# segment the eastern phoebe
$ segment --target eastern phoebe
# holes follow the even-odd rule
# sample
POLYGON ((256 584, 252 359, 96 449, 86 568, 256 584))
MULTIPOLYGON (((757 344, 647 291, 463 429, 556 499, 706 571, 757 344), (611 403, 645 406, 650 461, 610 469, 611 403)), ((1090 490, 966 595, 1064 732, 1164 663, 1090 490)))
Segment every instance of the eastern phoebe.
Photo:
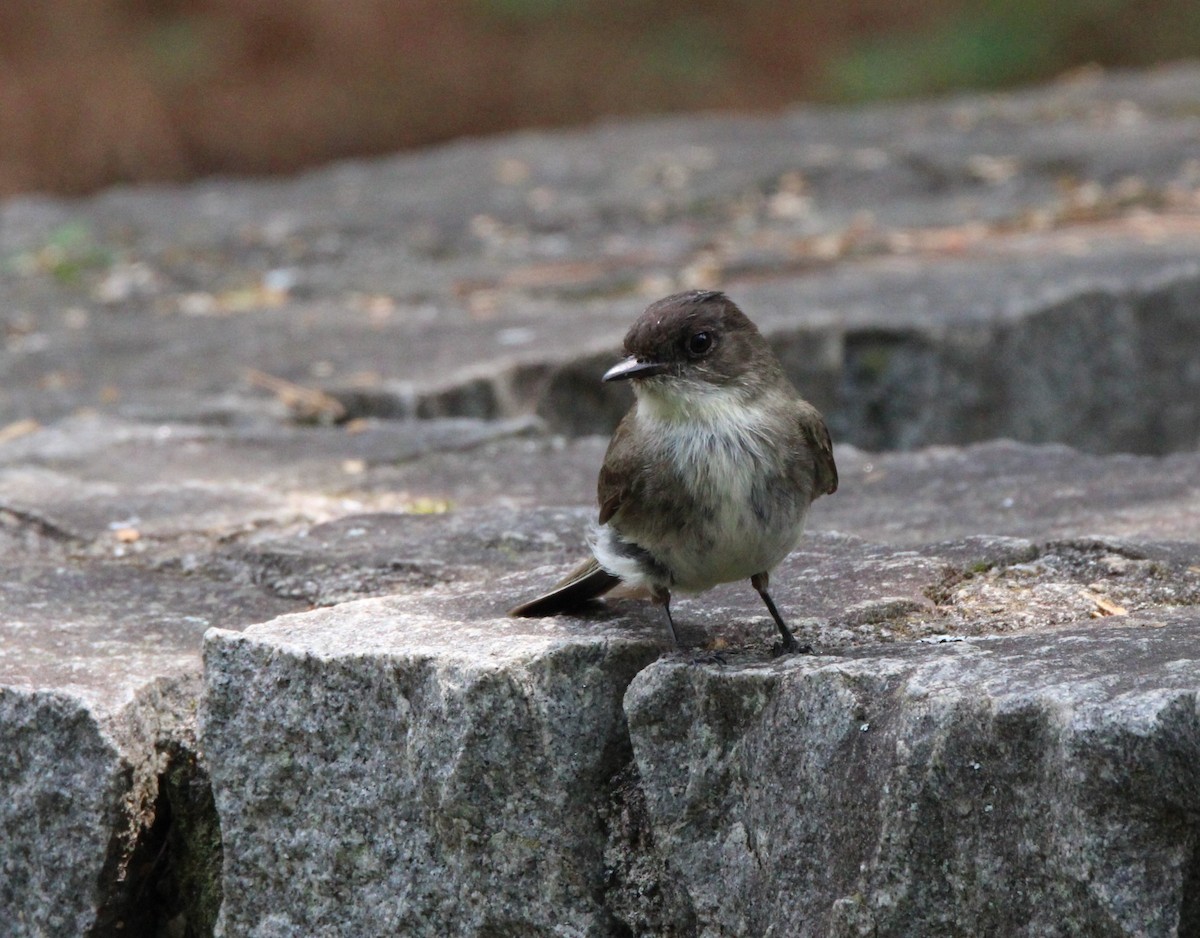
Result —
POLYGON ((669 296, 647 307, 623 340, 627 358, 606 371, 603 381, 630 380, 636 400, 613 434, 598 478, 599 518, 588 539, 593 555, 542 596, 514 608, 510 615, 536 617, 571 611, 620 585, 622 593, 646 594, 663 609, 673 644, 677 642, 669 605, 672 592, 699 593, 720 583, 749 578, 780 630, 783 652, 802 651, 767 591, 770 571, 798 544, 811 500, 837 489, 837 475, 829 433, 818 411, 799 396, 757 328, 723 292, 693 291, 669 296))

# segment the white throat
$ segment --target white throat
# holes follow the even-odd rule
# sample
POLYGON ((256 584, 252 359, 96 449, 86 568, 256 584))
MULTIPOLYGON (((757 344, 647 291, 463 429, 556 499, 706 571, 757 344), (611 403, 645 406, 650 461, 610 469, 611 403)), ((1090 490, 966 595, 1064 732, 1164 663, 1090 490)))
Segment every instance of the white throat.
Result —
POLYGON ((762 397, 747 394, 745 390, 732 386, 721 386, 701 381, 685 381, 677 378, 667 382, 634 386, 640 417, 656 424, 677 425, 692 424, 709 428, 736 428, 760 422, 764 413, 762 397))

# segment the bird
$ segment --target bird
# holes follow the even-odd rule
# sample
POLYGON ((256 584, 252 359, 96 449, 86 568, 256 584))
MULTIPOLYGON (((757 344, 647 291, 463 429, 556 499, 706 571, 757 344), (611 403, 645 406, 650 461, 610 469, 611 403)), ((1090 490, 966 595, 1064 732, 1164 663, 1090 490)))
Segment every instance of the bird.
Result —
POLYGON ((587 534, 591 555, 545 593, 513 608, 512 617, 539 617, 572 612, 603 594, 647 596, 662 609, 672 646, 679 646, 670 604, 673 593, 698 594, 718 584, 749 579, 774 621, 782 640, 776 652, 793 653, 812 650, 798 643, 768 591, 770 573, 798 544, 812 500, 837 490, 838 478, 830 435, 820 412, 800 396, 757 327, 725 293, 711 290, 696 290, 670 295, 649 305, 624 336, 624 358, 603 374, 603 382, 627 381, 633 388, 634 402, 617 427, 606 450, 597 481, 598 518, 587 534))

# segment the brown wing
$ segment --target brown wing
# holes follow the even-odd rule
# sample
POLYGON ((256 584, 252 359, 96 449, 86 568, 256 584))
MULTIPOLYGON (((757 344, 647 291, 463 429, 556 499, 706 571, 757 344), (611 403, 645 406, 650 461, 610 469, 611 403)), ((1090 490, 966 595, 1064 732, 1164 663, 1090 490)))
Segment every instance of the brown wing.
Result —
POLYGON ((838 476, 829 432, 819 412, 807 402, 803 402, 800 417, 800 425, 805 438, 812 452, 814 480, 813 499, 822 494, 832 494, 838 489, 838 476))
POLYGON ((611 439, 598 477, 597 490, 599 509, 598 524, 605 525, 628 498, 639 477, 639 466, 632 447, 634 409, 631 409, 621 421, 611 439))

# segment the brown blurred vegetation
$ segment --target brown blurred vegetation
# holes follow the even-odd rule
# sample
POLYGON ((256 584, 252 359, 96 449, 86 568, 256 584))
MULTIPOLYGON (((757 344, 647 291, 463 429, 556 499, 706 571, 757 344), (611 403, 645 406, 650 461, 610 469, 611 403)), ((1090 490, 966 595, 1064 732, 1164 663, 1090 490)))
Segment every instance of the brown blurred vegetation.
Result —
POLYGON ((575 124, 604 115, 703 109, 767 109, 802 100, 843 101, 926 93, 960 87, 993 87, 1041 79, 1086 63, 1123 67, 1200 54, 1200 4, 1195 0, 852 0, 837 4, 802 4, 778 0, 156 0, 3 0, 0 4, 0 194, 32 190, 78 193, 118 181, 179 180, 205 174, 284 172, 340 156, 375 153, 457 137, 521 127, 575 124))

